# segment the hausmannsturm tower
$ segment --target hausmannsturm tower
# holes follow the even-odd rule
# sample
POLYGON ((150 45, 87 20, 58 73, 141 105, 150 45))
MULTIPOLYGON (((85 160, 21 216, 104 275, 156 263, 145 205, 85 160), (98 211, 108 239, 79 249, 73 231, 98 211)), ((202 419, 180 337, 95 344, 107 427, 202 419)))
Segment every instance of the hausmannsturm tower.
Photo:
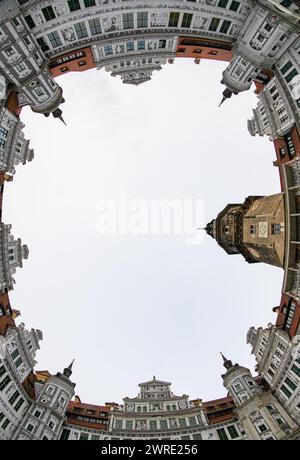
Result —
POLYGON ((243 203, 224 203, 224 207, 205 228, 227 254, 241 256, 249 263, 263 262, 281 267, 284 274, 280 303, 273 309, 277 316, 276 323, 249 329, 246 339, 257 362, 256 375, 222 355, 224 367, 222 377, 227 394, 213 401, 191 400, 188 395, 173 395, 170 383, 154 377, 140 385, 137 397, 125 397, 122 404, 112 402, 99 406, 81 402, 72 379, 72 363, 56 374, 35 370, 35 358, 43 336, 41 331, 27 328, 18 319, 20 312, 11 306, 8 293, 14 286, 13 276, 17 268, 22 267, 29 255, 28 247, 13 236, 11 225, 0 222, 0 439, 57 440, 143 439, 206 440, 265 440, 300 439, 300 149, 300 2, 296 0, 55 0, 0 0, 0 205, 2 209, 4 189, 13 180, 18 166, 34 159, 34 153, 23 133, 24 126, 20 118, 22 107, 29 106, 37 114, 63 119, 64 92, 55 79, 65 73, 95 68, 103 69, 126 84, 139 85, 151 80, 152 74, 165 68, 179 58, 190 57, 197 65, 203 58, 229 62, 220 79, 220 104, 229 103, 231 98, 254 87, 257 95, 257 105, 248 121, 249 135, 269 136, 274 145, 280 181, 278 193, 271 196, 248 196, 243 203))

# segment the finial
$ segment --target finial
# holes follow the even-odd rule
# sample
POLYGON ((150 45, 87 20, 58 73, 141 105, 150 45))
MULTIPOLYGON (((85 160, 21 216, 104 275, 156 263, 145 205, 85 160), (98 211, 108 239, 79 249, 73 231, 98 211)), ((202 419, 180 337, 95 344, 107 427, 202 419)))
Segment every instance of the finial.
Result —
POLYGON ((156 379, 155 374, 153 377, 153 381, 157 380, 156 379))
POLYGON ((72 374, 72 369, 74 361, 74 358, 71 363, 70 362, 69 366, 64 369, 63 374, 64 375, 69 378, 72 374))
POLYGON ((223 91, 223 97, 220 104, 219 103, 219 108, 226 100, 227 99, 231 98, 232 94, 233 94, 232 91, 227 88, 223 91))
POLYGON ((220 106, 225 102, 227 98, 223 96, 223 97, 218 107, 222 107, 220 106))
POLYGON ((221 351, 220 353, 224 362, 228 361, 227 360, 227 359, 223 354, 221 351))
POLYGON ((224 353, 220 352, 221 356, 222 356, 223 362, 224 367, 228 370, 233 367, 232 361, 227 359, 223 354, 224 353))
POLYGON ((56 108, 56 110, 52 112, 53 117, 56 118, 60 119, 65 125, 66 125, 66 124, 62 116, 62 110, 58 108, 57 110, 56 108))
POLYGON ((62 116, 60 116, 59 119, 63 122, 66 127, 67 125, 62 116))

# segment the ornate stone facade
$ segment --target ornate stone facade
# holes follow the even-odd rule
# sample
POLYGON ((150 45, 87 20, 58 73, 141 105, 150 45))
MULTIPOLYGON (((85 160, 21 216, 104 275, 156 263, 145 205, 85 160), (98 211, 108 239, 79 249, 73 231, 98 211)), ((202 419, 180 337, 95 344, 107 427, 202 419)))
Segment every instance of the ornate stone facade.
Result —
POLYGON ((57 114, 58 107, 62 101, 62 90, 51 77, 47 67, 47 61, 39 45, 34 37, 30 32, 27 24, 20 10, 17 0, 4 0, 1 4, 1 11, 3 11, 0 17, 0 73, 5 77, 12 87, 22 94, 23 100, 30 105, 33 111, 40 113, 48 113, 53 112, 57 114))
POLYGON ((15 282, 12 275, 16 272, 16 267, 22 267, 23 259, 28 259, 29 251, 27 246, 21 244, 21 239, 15 240, 11 233, 11 225, 7 225, 2 223, 0 225, 0 239, 1 243, 0 260, 0 292, 6 292, 12 289, 15 282))
POLYGON ((11 439, 23 420, 31 403, 31 399, 23 385, 36 364, 35 359, 36 352, 39 347, 39 341, 42 340, 42 332, 33 329, 30 331, 26 330, 22 323, 19 327, 9 326, 5 335, 0 335, 0 439, 11 439))
POLYGON ((233 397, 236 403, 236 411, 240 422, 245 432, 248 439, 257 440, 280 440, 293 435, 300 436, 299 424, 292 418, 272 392, 262 388, 251 374, 250 370, 237 364, 233 365, 231 361, 224 358, 224 365, 226 369, 226 373, 222 377, 226 388, 233 397))
POLYGON ((25 164, 34 158, 34 154, 33 149, 29 148, 29 141, 25 140, 23 129, 25 126, 19 119, 6 108, 3 105, 0 109, 0 171, 8 173, 12 175, 16 173, 15 167, 19 164, 25 164))

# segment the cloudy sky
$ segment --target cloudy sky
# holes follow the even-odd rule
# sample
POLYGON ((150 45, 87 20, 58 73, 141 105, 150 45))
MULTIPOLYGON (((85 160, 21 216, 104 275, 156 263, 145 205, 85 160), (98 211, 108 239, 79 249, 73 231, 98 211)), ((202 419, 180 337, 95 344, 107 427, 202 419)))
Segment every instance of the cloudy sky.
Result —
POLYGON ((30 247, 29 259, 15 276, 17 283, 11 295, 12 306, 20 309, 26 326, 41 329, 44 334, 36 368, 58 372, 75 357, 73 380, 82 401, 99 404, 137 395, 137 383, 150 379, 155 373, 157 378, 173 382, 173 392, 209 400, 226 395, 220 375, 223 371, 220 350, 233 360, 254 369, 254 361, 245 338, 250 325, 265 326, 276 318, 271 309, 279 303, 283 273, 280 269, 262 264, 248 265, 240 255, 228 256, 207 234, 200 245, 186 245, 186 235, 104 235, 99 232, 99 211, 104 198, 116 203, 120 192, 125 192, 130 200, 140 199, 149 204, 154 199, 204 199, 204 214, 199 212, 195 224, 200 226, 211 220, 229 202, 242 202, 246 196, 270 194, 280 192, 278 170, 273 166, 274 148, 267 138, 251 138, 245 123, 257 101, 253 89, 232 99, 218 109, 222 91, 221 74, 227 63, 203 61, 197 66, 190 60, 178 60, 154 75, 152 81, 138 87, 124 85, 104 71, 93 70, 80 74, 68 74, 59 79, 66 101, 63 108, 67 126, 54 119, 45 118, 25 109, 22 114, 26 134, 35 150, 33 163, 19 167, 13 183, 7 183, 3 217, 5 222, 13 224, 13 233, 30 247))

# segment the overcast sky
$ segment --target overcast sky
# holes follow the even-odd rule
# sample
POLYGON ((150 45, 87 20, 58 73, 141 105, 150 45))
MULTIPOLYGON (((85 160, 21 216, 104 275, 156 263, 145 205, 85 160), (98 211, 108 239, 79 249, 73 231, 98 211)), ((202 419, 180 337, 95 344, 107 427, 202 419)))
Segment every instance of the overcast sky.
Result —
POLYGON ((29 246, 29 259, 17 273, 15 289, 10 296, 13 307, 20 309, 26 326, 41 329, 44 335, 36 369, 47 369, 53 373, 61 370, 75 357, 73 380, 82 401, 99 404, 109 401, 121 402, 123 397, 137 395, 137 384, 153 377, 172 382, 174 394, 186 394, 206 400, 225 396, 221 375, 223 368, 219 353, 221 351, 235 362, 254 368, 254 360, 246 341, 246 334, 250 326, 265 326, 276 318, 271 309, 279 303, 283 273, 281 269, 262 264, 247 264, 240 255, 229 256, 206 233, 202 244, 197 246, 186 245, 186 235, 101 235, 97 229, 101 200, 108 198, 116 200, 120 191, 125 191, 130 199, 192 198, 205 200, 205 214, 196 224, 202 225, 211 220, 228 202, 242 202, 248 194, 262 195, 280 192, 278 171, 272 164, 275 155, 272 143, 266 138, 252 138, 247 130, 247 120, 256 104, 254 89, 234 97, 218 109, 222 91, 221 73, 228 64, 204 60, 197 66, 190 60, 177 60, 174 65, 167 65, 148 82, 138 87, 123 85, 119 78, 112 78, 107 72, 94 70, 83 73, 65 75, 58 80, 64 90, 64 115, 67 126, 51 118, 47 119, 26 109, 22 113, 26 134, 35 150, 35 159, 26 166, 19 166, 13 182, 6 185, 3 218, 5 223, 11 223, 13 234, 29 246))

